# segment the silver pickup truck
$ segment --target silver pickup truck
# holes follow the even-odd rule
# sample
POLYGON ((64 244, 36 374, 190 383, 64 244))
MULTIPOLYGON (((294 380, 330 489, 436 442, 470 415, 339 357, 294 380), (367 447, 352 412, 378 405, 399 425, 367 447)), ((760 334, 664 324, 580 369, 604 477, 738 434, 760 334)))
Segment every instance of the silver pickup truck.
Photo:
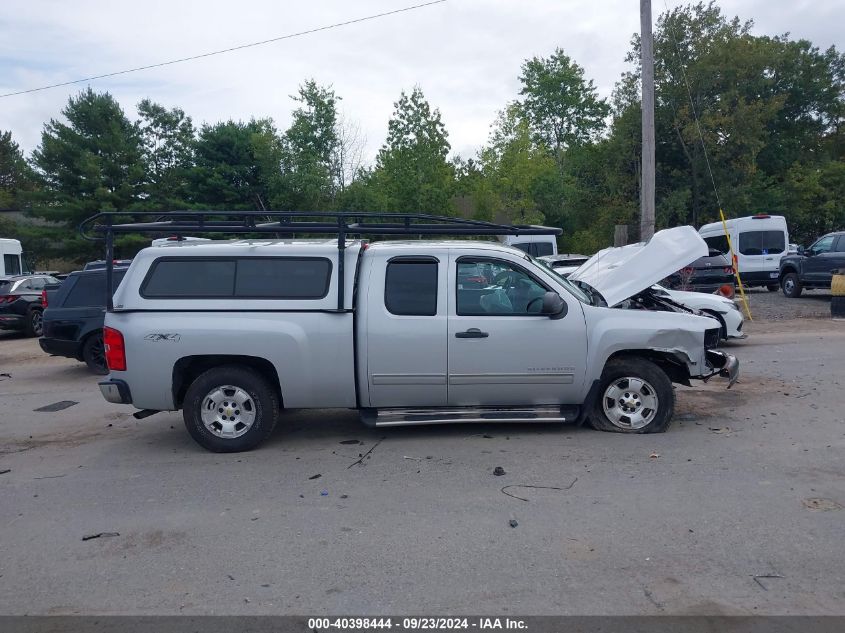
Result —
MULTIPOLYGON (((589 422, 599 430, 632 433, 664 432, 672 419, 675 398, 672 385, 719 374, 734 383, 739 369, 734 357, 713 349, 719 342, 719 324, 710 318, 687 313, 641 311, 611 307, 652 284, 681 258, 695 259, 706 246, 690 226, 659 232, 643 251, 644 277, 635 269, 610 275, 603 300, 601 279, 578 287, 517 248, 482 240, 419 240, 370 242, 347 237, 347 233, 404 234, 383 228, 403 222, 360 224, 343 220, 329 239, 247 239, 174 242, 141 250, 127 271, 106 314, 104 337, 110 377, 99 385, 106 400, 141 408, 136 417, 182 408, 187 430, 198 443, 211 451, 232 452, 252 449, 270 436, 284 408, 350 408, 359 410, 364 423, 376 426, 432 424, 452 422, 589 422)), ((108 220, 109 250, 113 231, 209 231, 212 221, 116 225, 108 220)), ((413 226, 404 233, 441 234, 461 221, 413 226)), ((503 226, 471 223, 495 228, 454 230, 459 236, 503 233, 503 226)), ((259 225, 278 227, 277 233, 292 232, 290 220, 259 225)), ((321 234, 326 223, 314 222, 297 230, 321 234)), ((504 227, 515 232, 532 230, 525 227, 504 227)))

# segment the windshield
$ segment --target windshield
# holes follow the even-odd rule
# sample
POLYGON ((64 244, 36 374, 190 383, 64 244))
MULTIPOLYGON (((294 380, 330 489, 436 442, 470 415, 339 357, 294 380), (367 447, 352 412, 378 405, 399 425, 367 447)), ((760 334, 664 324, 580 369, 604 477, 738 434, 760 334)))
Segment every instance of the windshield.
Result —
POLYGON ((578 300, 589 305, 593 305, 593 303, 590 296, 566 278, 557 272, 548 262, 534 258, 526 254, 526 259, 535 263, 554 275, 561 285, 562 285, 578 300))

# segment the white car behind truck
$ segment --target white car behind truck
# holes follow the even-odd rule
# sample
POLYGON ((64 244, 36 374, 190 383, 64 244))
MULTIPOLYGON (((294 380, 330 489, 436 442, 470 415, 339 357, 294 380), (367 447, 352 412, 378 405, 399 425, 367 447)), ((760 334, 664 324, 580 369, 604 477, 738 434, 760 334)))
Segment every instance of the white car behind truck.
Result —
MULTIPOLYGON (((367 242, 347 235, 494 235, 508 230, 556 233, 557 229, 507 226, 426 216, 366 216, 336 213, 327 221, 310 221, 290 212, 270 215, 278 221, 255 224, 256 213, 229 214, 244 222, 240 232, 210 212, 194 222, 115 224, 116 214, 102 214, 88 222, 104 231, 109 244, 115 232, 338 233, 331 239, 251 239, 187 243, 143 249, 133 260, 107 311, 104 334, 110 377, 99 385, 106 400, 137 406, 137 417, 180 408, 191 437, 210 451, 230 452, 253 449, 270 435, 284 408, 350 408, 359 410, 365 423, 378 426, 497 421, 582 422, 589 419, 596 428, 609 431, 644 433, 664 431, 671 421, 674 404, 673 383, 720 374, 734 384, 738 371, 737 359, 715 349, 720 331, 712 319, 686 314, 641 312, 600 307, 586 294, 517 249, 494 242, 445 240, 367 242)), ((667 241, 684 240, 707 249, 691 227, 683 227, 667 241)))

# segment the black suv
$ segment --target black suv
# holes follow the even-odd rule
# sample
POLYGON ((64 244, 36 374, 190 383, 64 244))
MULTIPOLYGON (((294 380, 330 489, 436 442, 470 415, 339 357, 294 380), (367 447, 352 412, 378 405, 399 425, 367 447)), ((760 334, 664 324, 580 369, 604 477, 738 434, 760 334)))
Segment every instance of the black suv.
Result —
POLYGON ((845 230, 827 234, 818 239, 808 248, 799 247, 797 252, 785 255, 780 261, 779 276, 780 285, 785 296, 792 298, 799 297, 803 289, 824 288, 830 288, 832 280, 832 271, 839 269, 845 271, 845 230))
MULTIPOLYGON (((105 360, 102 333, 105 312, 106 270, 78 271, 71 273, 58 290, 48 292, 47 307, 43 316, 43 335, 39 340, 40 347, 49 354, 68 357, 85 362, 89 369, 96 374, 105 375, 108 371, 105 360)), ((116 289, 126 272, 126 268, 114 268, 114 286, 116 289)))
POLYGON ((671 275, 664 281, 664 285, 672 289, 708 293, 720 292, 724 289, 729 297, 733 296, 735 288, 735 280, 732 266, 728 256, 717 249, 710 248, 707 256, 702 257, 696 260, 683 269, 671 275))
POLYGON ((18 275, 7 277, 0 277, 0 329, 24 331, 27 336, 40 336, 42 332, 42 292, 47 284, 60 284, 58 279, 49 275, 36 275, 18 275))

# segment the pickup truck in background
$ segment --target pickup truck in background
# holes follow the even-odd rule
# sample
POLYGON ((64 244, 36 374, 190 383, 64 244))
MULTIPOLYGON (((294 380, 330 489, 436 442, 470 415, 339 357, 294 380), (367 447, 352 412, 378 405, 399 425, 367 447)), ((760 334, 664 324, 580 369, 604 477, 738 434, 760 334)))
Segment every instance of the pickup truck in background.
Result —
MULTIPOLYGON (((143 249, 134 259, 114 296, 113 307, 105 316, 104 342, 110 377, 99 384, 105 399, 143 409, 135 417, 181 408, 188 431, 200 445, 215 452, 250 450, 269 437, 284 408, 350 408, 359 410, 364 423, 376 426, 435 424, 453 422, 591 422, 596 429, 628 433, 662 432, 670 425, 674 406, 673 384, 721 374, 733 384, 739 372, 736 358, 717 350, 719 327, 714 319, 688 314, 610 308, 708 251, 705 244, 691 226, 657 232, 626 275, 620 275, 603 291, 584 292, 520 250, 493 241, 425 240, 375 242, 346 238, 346 234, 409 235, 494 235, 506 232, 560 232, 542 227, 511 227, 479 222, 429 216, 379 216, 390 221, 349 222, 352 214, 340 214, 330 222, 294 221, 291 214, 275 213, 282 219, 257 226, 247 218, 241 231, 337 233, 332 239, 288 239, 181 242, 143 249)), ((139 231, 203 233, 217 227, 209 211, 200 228, 187 222, 119 225, 109 216, 106 234, 139 231)), ((231 219, 218 232, 233 233, 231 219)))
POLYGON ((784 295, 791 298, 798 298, 804 289, 825 288, 831 288, 833 270, 845 270, 845 230, 825 235, 816 240, 808 249, 799 246, 796 252, 787 253, 780 261, 779 280, 784 295))

